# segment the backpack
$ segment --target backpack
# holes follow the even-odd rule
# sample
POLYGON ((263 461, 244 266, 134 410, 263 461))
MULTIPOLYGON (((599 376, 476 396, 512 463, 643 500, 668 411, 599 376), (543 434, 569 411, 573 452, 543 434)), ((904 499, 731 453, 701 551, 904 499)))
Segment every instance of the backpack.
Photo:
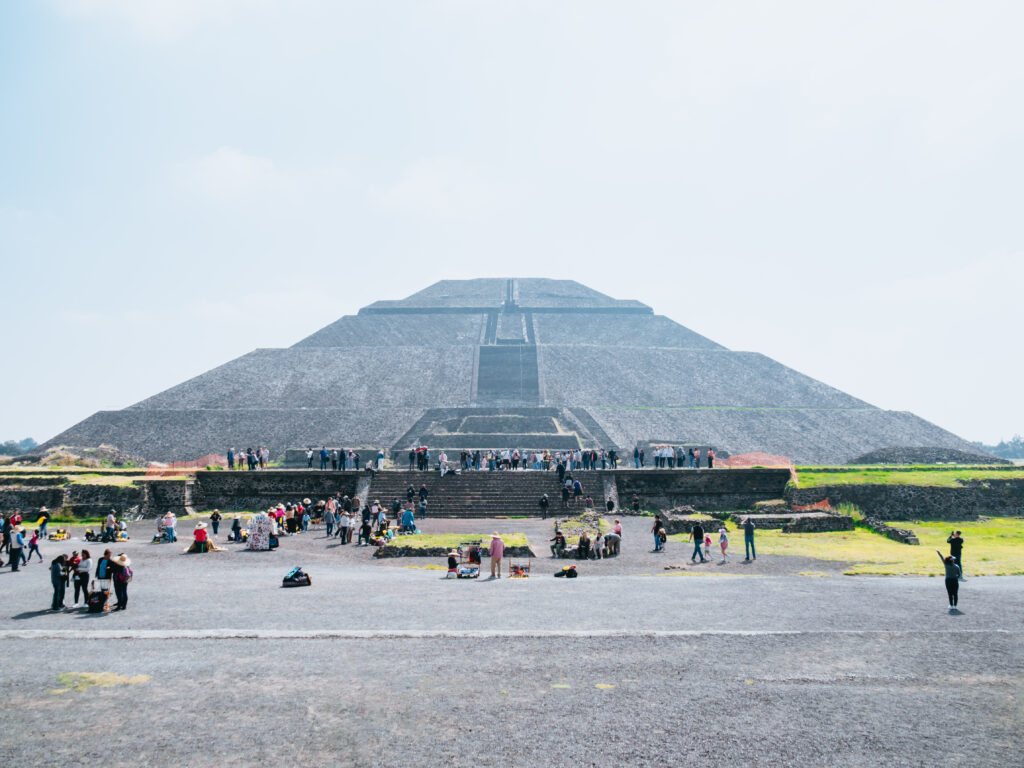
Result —
POLYGON ((120 572, 115 575, 117 581, 124 583, 128 583, 132 581, 133 573, 130 567, 124 566, 120 572))

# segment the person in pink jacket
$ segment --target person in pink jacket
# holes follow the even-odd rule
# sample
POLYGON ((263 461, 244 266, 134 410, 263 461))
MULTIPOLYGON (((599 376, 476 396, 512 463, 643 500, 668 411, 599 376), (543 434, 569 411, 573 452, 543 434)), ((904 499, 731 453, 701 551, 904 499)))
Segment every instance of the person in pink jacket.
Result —
POLYGON ((491 578, 500 578, 501 574, 501 560, 503 556, 505 544, 497 532, 491 534, 490 553, 491 578))

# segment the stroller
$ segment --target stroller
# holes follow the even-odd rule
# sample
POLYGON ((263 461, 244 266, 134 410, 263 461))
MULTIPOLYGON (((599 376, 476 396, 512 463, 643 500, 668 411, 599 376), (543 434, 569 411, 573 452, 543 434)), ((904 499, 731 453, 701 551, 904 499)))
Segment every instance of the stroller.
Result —
POLYGON ((311 586, 311 577, 302 570, 301 567, 296 567, 287 573, 283 580, 282 587, 288 587, 311 586))

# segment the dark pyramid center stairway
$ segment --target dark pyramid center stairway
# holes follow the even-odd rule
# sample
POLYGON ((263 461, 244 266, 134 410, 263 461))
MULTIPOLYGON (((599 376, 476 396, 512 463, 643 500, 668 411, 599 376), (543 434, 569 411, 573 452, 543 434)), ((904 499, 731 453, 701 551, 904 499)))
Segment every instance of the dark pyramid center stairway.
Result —
POLYGON ((476 392, 477 401, 481 403, 512 403, 535 405, 539 400, 539 384, 536 345, 509 344, 507 345, 483 346, 479 347, 479 361, 476 392))

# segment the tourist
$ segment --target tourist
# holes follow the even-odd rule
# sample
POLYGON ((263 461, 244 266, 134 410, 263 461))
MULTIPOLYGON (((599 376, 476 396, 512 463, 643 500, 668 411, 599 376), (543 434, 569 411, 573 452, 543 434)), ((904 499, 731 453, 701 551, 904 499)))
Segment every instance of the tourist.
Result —
POLYGON ((240 516, 236 515, 233 520, 231 528, 233 541, 241 542, 242 538, 241 527, 242 529, 240 516))
POLYGON ((10 562, 12 572, 17 572, 22 561, 23 557, 24 538, 23 535, 24 528, 19 524, 12 527, 10 537, 10 544, 9 548, 10 562))
POLYGON ((51 605, 51 610, 56 611, 65 608, 64 600, 66 587, 65 576, 65 567, 66 559, 64 555, 58 555, 51 563, 50 569, 51 583, 53 590, 53 597, 51 605))
POLYGON ((377 455, 377 470, 380 471, 384 470, 385 455, 384 451, 380 448, 377 455))
POLYGON ((581 483, 578 479, 574 479, 572 485, 573 497, 572 502, 575 507, 578 499, 583 495, 583 491, 581 483))
POLYGON ((640 450, 638 446, 634 448, 633 456, 635 468, 638 469, 640 468, 640 450))
POLYGON ((726 529, 723 527, 719 529, 719 543, 722 554, 722 563, 728 562, 727 546, 729 542, 726 529))
POLYGON ((0 552, 6 551, 10 551, 11 532, 13 525, 11 519, 12 515, 0 515, 0 524, 2 524, 2 544, 0 544, 0 552))
POLYGON ((336 448, 331 450, 330 458, 332 471, 337 471, 338 467, 338 452, 336 448))
POLYGON ((940 560, 943 564, 945 572, 945 585, 949 602, 949 613, 957 613, 959 584, 962 574, 962 570, 956 561, 953 555, 943 556, 940 550, 936 550, 940 560))
POLYGON ((505 544, 497 532, 491 534, 490 548, 489 548, 491 571, 491 578, 501 578, 501 561, 503 556, 505 544))
POLYGON ((618 526, 618 532, 614 529, 605 535, 605 546, 607 556, 617 556, 620 550, 621 536, 621 526, 618 526))
POLYGON ((110 549, 106 549, 103 553, 102 557, 97 561, 95 576, 100 590, 111 591, 111 581, 112 575, 111 564, 112 554, 110 549))
POLYGON ((117 520, 113 510, 105 517, 105 533, 109 541, 116 541, 117 520))
POLYGON ((701 452, 700 448, 697 448, 694 453, 695 468, 700 469, 701 452))
POLYGON ((946 541, 950 546, 950 553, 960 570, 960 581, 964 581, 962 557, 963 541, 962 535, 960 530, 954 530, 946 541))
POLYGON ((407 533, 415 533, 416 530, 414 514, 411 505, 404 510, 401 517, 400 530, 407 533))
POLYGON ((702 551, 702 547, 704 543, 704 530, 699 522, 695 522, 692 527, 688 539, 694 542, 694 551, 691 557, 691 564, 699 556, 702 563, 707 561, 702 551))
MULTIPOLYGON (((173 512, 167 512, 163 519, 163 526, 168 539, 168 542, 173 543, 177 541, 176 532, 176 525, 177 519, 173 512)), ((114 541, 116 539, 112 538, 108 540, 114 541)))
POLYGON ((213 535, 217 535, 219 530, 219 525, 222 518, 221 513, 220 515, 219 510, 215 509, 210 516, 210 523, 212 527, 212 531, 213 535))
POLYGON ((233 448, 229 448, 227 452, 227 461, 229 470, 234 470, 235 466, 235 456, 233 448))
POLYGON ((706 558, 710 560, 710 551, 712 544, 710 532, 706 532, 704 542, 704 553, 706 558))
POLYGON ((756 559, 756 552, 754 540, 754 536, 755 526, 752 520, 747 516, 743 522, 744 537, 746 558, 744 562, 749 562, 756 559))
POLYGON ((81 558, 74 568, 73 576, 74 580, 74 597, 73 608, 77 608, 86 603, 88 596, 88 588, 92 566, 92 561, 91 556, 88 550, 81 551, 81 558), (81 603, 78 597, 81 592, 81 603))
POLYGON ((338 537, 340 538, 342 546, 348 542, 348 531, 352 521, 350 513, 343 508, 340 514, 338 524, 338 537))
POLYGON ((311 520, 310 515, 308 509, 303 509, 301 519, 301 532, 308 532, 309 525, 311 520))
POLYGON ((631 508, 634 513, 639 513, 641 506, 640 500, 637 494, 634 494, 631 501, 631 508))
POLYGON ((584 499, 584 504, 585 508, 590 509, 594 509, 594 499, 589 495, 584 499))
POLYGON ((594 558, 598 560, 603 559, 605 544, 604 538, 599 532, 594 536, 592 549, 594 558))
POLYGON ((114 591, 116 596, 117 604, 113 610, 126 610, 128 601, 128 585, 132 579, 133 575, 130 566, 131 561, 124 553, 120 553, 110 561, 114 591))
POLYGON ((712 447, 711 449, 710 446, 707 452, 708 468, 714 468, 714 462, 715 454, 712 447))
POLYGON ((45 541, 47 537, 48 524, 50 517, 49 511, 46 506, 42 506, 39 511, 39 516, 37 522, 39 526, 39 537, 45 541))
POLYGON ((687 454, 688 452, 688 465, 690 469, 694 468, 695 455, 694 454, 693 448, 689 448, 687 454))
MULTIPOLYGON (((364 516, 362 524, 360 528, 360 533, 358 541, 358 546, 368 546, 370 542, 370 538, 372 531, 368 516, 364 516)), ((363 512, 369 512, 368 507, 363 512)))
POLYGON ((38 557, 39 561, 42 562, 43 560, 38 546, 40 537, 39 533, 39 529, 35 529, 32 534, 29 540, 29 549, 27 557, 25 561, 26 563, 31 562, 31 558, 34 552, 38 557))
POLYGON ((550 505, 548 494, 544 493, 541 497, 539 501, 539 505, 542 517, 542 519, 546 519, 548 510, 550 505))
POLYGON ((591 548, 591 542, 588 534, 584 530, 578 537, 576 552, 575 551, 576 559, 585 560, 589 559, 591 548))
POLYGON ((320 462, 320 470, 325 471, 329 460, 329 453, 324 445, 321 449, 319 454, 320 462))
POLYGON ((329 539, 332 537, 335 523, 335 511, 334 513, 335 504, 333 498, 329 500, 324 512, 323 518, 326 530, 326 535, 329 539))
POLYGON ((562 555, 566 547, 566 541, 564 536, 561 531, 556 529, 554 537, 548 540, 553 543, 551 543, 550 547, 553 557, 560 558, 562 555))
POLYGON ((428 502, 426 498, 422 498, 418 503, 417 508, 419 516, 422 519, 426 517, 428 502))
POLYGON ((457 569, 458 565, 458 553, 455 549, 448 552, 447 559, 447 566, 448 566, 446 578, 458 577, 457 569))

